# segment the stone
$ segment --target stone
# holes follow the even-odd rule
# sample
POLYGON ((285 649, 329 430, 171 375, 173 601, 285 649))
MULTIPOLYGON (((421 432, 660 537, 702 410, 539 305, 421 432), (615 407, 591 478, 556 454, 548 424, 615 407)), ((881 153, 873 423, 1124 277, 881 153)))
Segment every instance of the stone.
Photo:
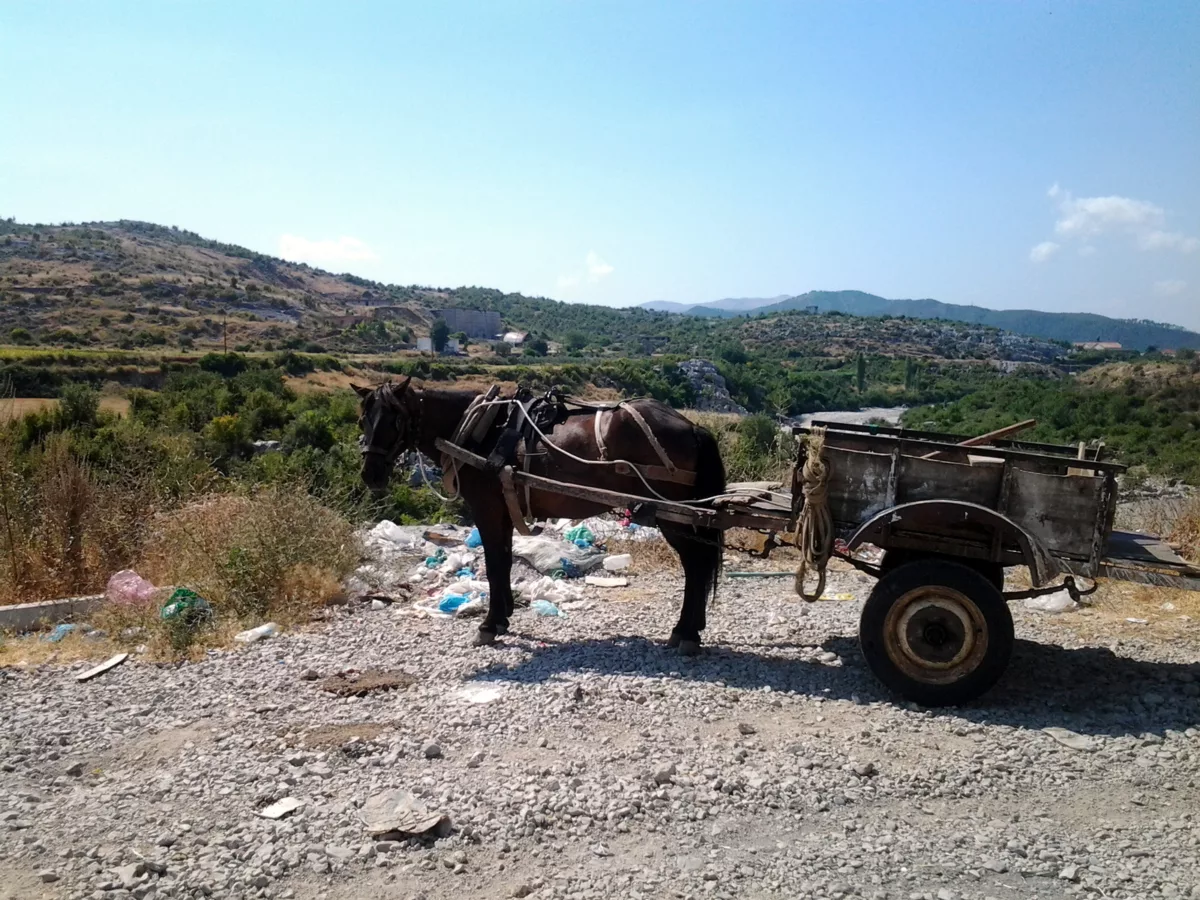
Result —
POLYGON ((423 747, 423 754, 426 759, 437 759, 443 756, 442 748, 436 743, 430 742, 423 747))
POLYGON ((754 726, 748 723, 739 723, 737 727, 740 734, 745 736, 756 734, 757 730, 754 726))
POLYGON ((1079 866, 1072 864, 1064 867, 1058 874, 1059 879, 1071 882, 1075 882, 1079 880, 1079 866))
POLYGON ((47 884, 53 883, 60 880, 60 876, 53 870, 41 870, 37 876, 42 883, 47 884))
POLYGON ((72 777, 78 777, 83 775, 84 771, 83 763, 77 762, 70 766, 65 770, 65 774, 72 777))

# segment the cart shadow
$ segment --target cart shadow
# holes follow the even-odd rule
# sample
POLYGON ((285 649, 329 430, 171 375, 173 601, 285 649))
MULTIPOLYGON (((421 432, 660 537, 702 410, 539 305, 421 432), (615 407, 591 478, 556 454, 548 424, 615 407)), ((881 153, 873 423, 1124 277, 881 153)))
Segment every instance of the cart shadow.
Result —
MULTIPOLYGON (((1157 734, 1200 726, 1200 697, 1187 695, 1200 687, 1200 664, 1148 662, 1121 656, 1103 647, 1074 648, 1017 640, 1009 671, 994 689, 971 705, 948 709, 946 713, 969 721, 1027 729, 1057 726, 1081 733, 1106 736, 1157 734)), ((498 661, 482 667, 471 678, 479 681, 534 684, 556 681, 564 674, 577 673, 675 679, 691 682, 719 683, 732 688, 756 690, 768 687, 773 691, 860 703, 885 702, 904 708, 912 705, 888 693, 869 671, 854 638, 834 637, 821 644, 765 643, 750 651, 719 645, 708 646, 699 657, 688 659, 640 635, 558 642, 541 638, 521 645, 530 655, 514 665, 498 661), (797 649, 819 650, 837 656, 837 663, 795 658, 797 649)))

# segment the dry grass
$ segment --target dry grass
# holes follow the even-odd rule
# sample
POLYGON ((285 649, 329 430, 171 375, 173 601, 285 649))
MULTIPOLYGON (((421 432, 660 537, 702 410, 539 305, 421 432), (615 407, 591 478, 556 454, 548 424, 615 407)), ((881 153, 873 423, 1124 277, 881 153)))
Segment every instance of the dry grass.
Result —
MULTIPOLYGON (((20 419, 31 413, 39 412, 56 407, 59 401, 55 399, 45 398, 8 398, 0 401, 0 422, 20 419)), ((120 415, 128 414, 129 402, 125 397, 110 395, 104 395, 100 401, 100 410, 120 415)))
POLYGON ((360 550, 350 524, 300 489, 270 488, 248 495, 213 495, 158 519, 138 570, 156 584, 187 585, 211 603, 221 617, 257 624, 267 618, 282 622, 307 620, 314 608, 328 603, 340 596, 340 580, 356 566, 360 550))

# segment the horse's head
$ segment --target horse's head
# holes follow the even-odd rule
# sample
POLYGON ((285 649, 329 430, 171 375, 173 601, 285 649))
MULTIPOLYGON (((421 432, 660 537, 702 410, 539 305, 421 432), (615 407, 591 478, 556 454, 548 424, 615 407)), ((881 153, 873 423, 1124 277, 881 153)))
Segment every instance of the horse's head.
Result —
POLYGON ((361 399, 360 427, 362 428, 361 449, 363 460, 361 476, 365 484, 376 493, 386 489, 390 475, 401 452, 415 449, 417 437, 417 414, 416 399, 410 387, 411 377, 399 383, 385 383, 373 388, 353 386, 361 399))

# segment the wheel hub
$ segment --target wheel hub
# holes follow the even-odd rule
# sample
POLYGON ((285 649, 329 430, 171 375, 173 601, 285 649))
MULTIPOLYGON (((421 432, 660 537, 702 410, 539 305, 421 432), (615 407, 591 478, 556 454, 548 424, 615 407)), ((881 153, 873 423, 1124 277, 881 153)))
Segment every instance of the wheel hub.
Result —
POLYGON ((982 659, 986 650, 986 625, 980 608, 967 596, 946 586, 931 585, 911 591, 900 598, 889 612, 885 629, 887 653, 894 663, 912 677, 928 683, 946 683, 962 677, 974 669, 982 659))

